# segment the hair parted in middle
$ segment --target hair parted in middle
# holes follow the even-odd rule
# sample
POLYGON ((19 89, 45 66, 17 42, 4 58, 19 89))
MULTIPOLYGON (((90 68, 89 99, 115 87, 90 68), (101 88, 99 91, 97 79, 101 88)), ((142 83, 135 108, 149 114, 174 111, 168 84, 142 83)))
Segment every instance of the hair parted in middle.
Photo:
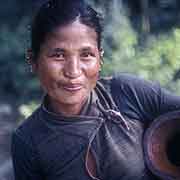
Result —
POLYGON ((47 1, 41 5, 37 12, 37 13, 33 19, 31 27, 31 47, 33 55, 33 61, 36 61, 37 57, 38 57, 41 45, 43 44, 48 34, 49 34, 58 27, 66 25, 75 21, 78 20, 83 24, 88 26, 94 29, 97 34, 97 40, 99 50, 101 47, 102 32, 103 28, 102 25, 102 21, 103 19, 101 14, 96 11, 88 4, 83 0, 49 0, 47 1))

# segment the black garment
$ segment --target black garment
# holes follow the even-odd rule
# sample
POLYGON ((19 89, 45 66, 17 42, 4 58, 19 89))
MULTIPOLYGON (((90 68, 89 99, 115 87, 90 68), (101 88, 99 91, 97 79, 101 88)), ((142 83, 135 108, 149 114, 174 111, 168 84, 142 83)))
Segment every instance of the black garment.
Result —
POLYGON ((145 166, 143 154, 142 141, 144 132, 153 119, 164 113, 180 109, 180 97, 174 96, 163 90, 156 84, 142 80, 130 75, 121 75, 111 79, 98 82, 96 88, 91 94, 88 105, 85 112, 83 110, 81 115, 69 118, 58 115, 48 111, 43 104, 14 132, 12 142, 12 154, 16 180, 88 180, 92 179, 86 166, 87 149, 91 149, 96 161, 97 167, 97 175, 99 180, 153 180, 155 179, 145 166), (116 111, 120 111, 119 117, 116 111))

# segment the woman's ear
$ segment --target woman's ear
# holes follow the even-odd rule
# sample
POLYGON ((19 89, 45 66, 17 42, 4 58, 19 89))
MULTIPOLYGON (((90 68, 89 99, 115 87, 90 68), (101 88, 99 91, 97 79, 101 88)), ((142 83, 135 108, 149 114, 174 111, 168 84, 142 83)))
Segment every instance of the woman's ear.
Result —
POLYGON ((103 48, 101 48, 100 51, 100 57, 103 58, 104 52, 103 48))
POLYGON ((103 65, 103 61, 104 51, 102 47, 100 50, 100 56, 101 60, 100 64, 103 65))
POLYGON ((33 72, 31 73, 36 72, 37 68, 37 65, 33 59, 34 57, 32 50, 33 49, 27 49, 26 54, 25 56, 26 60, 27 63, 30 68, 30 72, 33 72))

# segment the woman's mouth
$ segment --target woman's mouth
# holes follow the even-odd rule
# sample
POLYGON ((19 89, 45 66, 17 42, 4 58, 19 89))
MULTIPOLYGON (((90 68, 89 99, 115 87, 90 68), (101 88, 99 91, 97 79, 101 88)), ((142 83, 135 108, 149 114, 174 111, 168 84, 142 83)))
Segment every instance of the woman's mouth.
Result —
POLYGON ((73 92, 81 90, 83 86, 80 84, 65 84, 67 85, 63 85, 63 87, 65 90, 73 92))

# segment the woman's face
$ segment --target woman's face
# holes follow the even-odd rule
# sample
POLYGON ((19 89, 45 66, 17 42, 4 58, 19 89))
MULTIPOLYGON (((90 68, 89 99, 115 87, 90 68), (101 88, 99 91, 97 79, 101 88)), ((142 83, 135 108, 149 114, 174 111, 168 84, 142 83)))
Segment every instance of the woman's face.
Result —
POLYGON ((97 39, 97 33, 91 28, 87 26, 82 24, 78 21, 75 22, 58 28, 53 32, 48 35, 45 41, 40 50, 39 56, 37 60, 36 64, 34 64, 35 70, 39 78, 41 84, 46 93, 48 94, 51 104, 60 111, 66 107, 75 107, 80 110, 87 98, 91 91, 95 86, 99 75, 100 65, 100 52, 98 48, 97 39))

